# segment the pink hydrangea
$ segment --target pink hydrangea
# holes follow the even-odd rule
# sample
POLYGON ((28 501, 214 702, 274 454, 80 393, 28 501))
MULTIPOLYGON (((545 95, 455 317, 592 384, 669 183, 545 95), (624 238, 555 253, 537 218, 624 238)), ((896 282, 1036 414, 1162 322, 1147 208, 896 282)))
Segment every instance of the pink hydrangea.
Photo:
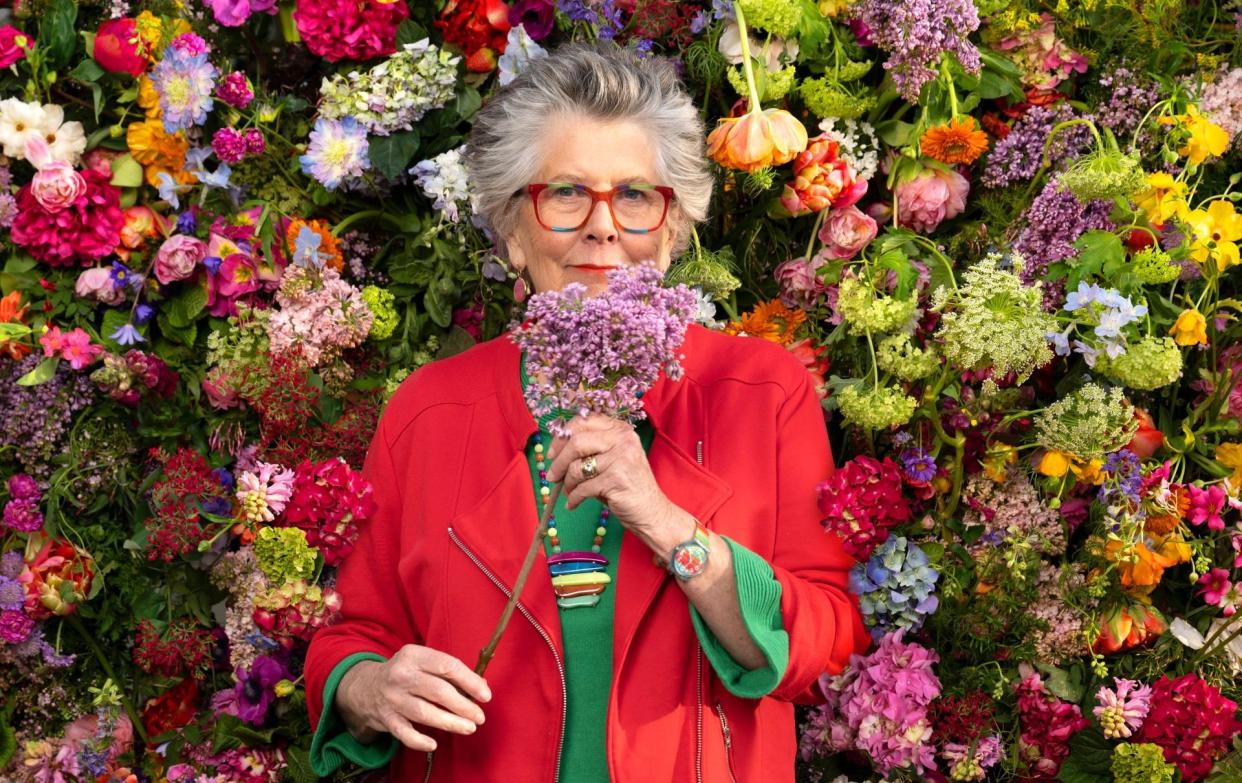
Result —
POLYGON ((396 52, 396 33, 398 25, 409 16, 408 5, 404 2, 381 2, 377 0, 297 0, 293 16, 298 32, 311 52, 334 62, 341 60, 366 60, 396 52))
POLYGON ((315 272, 299 265, 288 268, 276 299, 279 309, 272 314, 267 323, 271 351, 277 355, 300 349, 302 356, 313 368, 328 364, 337 358, 343 349, 357 346, 366 339, 374 319, 359 290, 340 278, 339 273, 329 267, 315 272))
POLYGON ((1151 711, 1133 741, 1143 743, 1154 743, 1162 748, 1166 762, 1176 765, 1186 783, 1195 783, 1208 775, 1215 761, 1228 753, 1233 737, 1242 731, 1242 724, 1236 718, 1237 704, 1223 696, 1219 690, 1193 672, 1174 679, 1164 676, 1152 684, 1151 711))
POLYGON ((277 14, 277 5, 276 0, 204 0, 204 4, 211 8, 216 21, 227 27, 238 27, 245 23, 252 14, 261 13, 272 15, 277 14))
POLYGON ((89 169, 79 173, 86 186, 74 201, 55 211, 49 211, 37 198, 32 184, 22 188, 18 195, 18 212, 11 229, 12 241, 37 259, 55 267, 88 266, 113 252, 119 244, 124 218, 120 205, 120 190, 110 184, 108 175, 89 169))
POLYGON ((968 181, 954 170, 935 167, 928 167, 918 175, 897 185, 895 189, 899 223, 922 233, 929 233, 935 230, 943 220, 954 218, 964 210, 969 187, 968 181))
POLYGON ((358 531, 358 524, 370 518, 377 511, 371 485, 340 458, 317 463, 305 461, 296 467, 291 499, 284 510, 283 526, 297 526, 306 532, 308 544, 323 553, 326 565, 333 566, 339 564, 352 550, 358 531))

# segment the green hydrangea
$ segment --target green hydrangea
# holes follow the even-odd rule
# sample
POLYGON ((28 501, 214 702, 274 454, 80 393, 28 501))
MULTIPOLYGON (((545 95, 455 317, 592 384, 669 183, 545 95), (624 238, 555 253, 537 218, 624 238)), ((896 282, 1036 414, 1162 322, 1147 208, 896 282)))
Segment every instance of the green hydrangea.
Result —
POLYGON ((387 290, 373 285, 363 287, 361 294, 364 301, 374 317, 368 337, 374 340, 384 340, 391 336, 400 322, 400 317, 395 308, 395 296, 387 290))
POLYGON ((873 65, 873 61, 858 61, 846 60, 836 69, 835 76, 841 82, 847 82, 856 80, 861 78, 869 73, 873 65))
POLYGON ((1096 150, 1075 161, 1059 178, 1058 189, 1068 189, 1081 202, 1086 204, 1094 200, 1109 200, 1128 197, 1145 186, 1145 176, 1136 158, 1114 151, 1096 150))
MULTIPOLYGON (((767 103, 780 100, 792 89, 795 83, 795 66, 789 66, 779 71, 773 72, 756 72, 756 82, 761 102, 767 103)), ((730 84, 739 95, 748 96, 748 87, 742 67, 738 66, 727 70, 727 78, 730 84)))
POLYGON ((876 100, 872 97, 859 97, 852 94, 831 78, 825 77, 816 79, 804 79, 798 90, 806 107, 821 119, 836 118, 853 120, 857 119, 874 107, 876 100))
POLYGON ((1019 262, 1013 271, 998 268, 998 254, 991 254, 967 270, 962 277, 963 282, 959 290, 938 289, 935 299, 936 308, 944 311, 937 334, 943 339, 945 355, 960 367, 970 370, 991 368, 997 377, 1015 372, 1019 383, 1024 382, 1034 370, 1053 359, 1046 335, 1057 330, 1057 319, 1042 310, 1042 287, 1040 283, 1029 286, 1024 285, 1018 273, 1019 262))
POLYGON ((257 534, 254 544, 255 555, 260 568, 274 587, 298 580, 309 580, 313 574, 318 554, 318 550, 308 545, 305 533, 302 529, 294 527, 262 527, 257 534))
POLYGON ((1113 359, 1102 353, 1097 359, 1095 370, 1128 388, 1140 390, 1153 390, 1175 382, 1181 377, 1183 365, 1183 354, 1172 338, 1147 337, 1129 345, 1126 352, 1113 359))
POLYGON ((665 276, 665 282, 669 285, 685 284, 689 287, 698 287, 714 299, 726 298, 741 285, 740 281, 733 273, 728 259, 719 253, 704 250, 688 253, 684 259, 670 269, 665 276))
POLYGON ((837 304, 837 308, 848 326, 851 334, 858 335, 894 331, 906 325, 915 315, 916 303, 914 299, 899 299, 888 296, 876 296, 870 286, 855 278, 845 276, 840 283, 837 304))
POLYGON ((765 30, 780 38, 789 38, 794 35, 802 19, 802 5, 800 0, 737 0, 736 4, 743 13, 747 26, 765 30))
POLYGON ((271 314, 269 309, 252 308, 241 302, 237 302, 237 315, 228 317, 228 326, 226 330, 213 331, 208 335, 206 360, 209 365, 250 362, 264 356, 269 350, 269 341, 267 329, 267 322, 271 314))
POLYGON ((1151 245, 1133 255, 1130 261, 1129 268, 1138 280, 1145 284, 1154 285, 1167 283, 1177 279, 1181 273, 1181 267, 1173 262, 1169 253, 1155 245, 1151 245))
POLYGON ((880 430, 901 426, 909 422, 917 406, 917 401, 896 387, 887 387, 865 388, 860 385, 853 385, 845 388, 838 394, 837 401, 841 412, 846 422, 854 426, 868 430, 880 430))
POLYGON ((319 115, 328 119, 341 119, 351 115, 372 134, 385 135, 409 129, 429 111, 442 107, 455 97, 459 57, 430 43, 427 38, 417 42, 406 44, 389 58, 364 73, 352 70, 347 74, 337 74, 324 80, 320 89, 319 115))
POLYGON ((934 351, 924 350, 913 345, 909 336, 904 334, 887 337, 879 342, 876 351, 877 364, 881 370, 890 373, 903 381, 910 382, 917 381, 934 373, 940 367, 940 358, 934 351))
POLYGON ((1129 443, 1138 426, 1133 407, 1117 387, 1108 391, 1094 383, 1087 383, 1075 391, 1052 403, 1036 416, 1036 430, 1038 443, 1045 448, 1072 454, 1084 460, 1101 459, 1129 443))
POLYGON ((1161 747, 1152 743, 1122 743, 1114 749, 1111 761, 1111 769, 1115 783, 1172 783, 1176 770, 1175 766, 1166 762, 1161 747))

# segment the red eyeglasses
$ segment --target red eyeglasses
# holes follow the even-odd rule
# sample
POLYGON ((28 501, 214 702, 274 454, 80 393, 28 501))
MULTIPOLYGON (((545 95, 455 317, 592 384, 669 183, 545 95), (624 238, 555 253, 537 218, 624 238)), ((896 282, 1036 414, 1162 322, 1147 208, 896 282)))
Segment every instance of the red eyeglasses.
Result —
POLYGON ((620 185, 605 191, 598 191, 581 184, 564 182, 532 183, 525 188, 534 203, 536 219, 546 231, 569 232, 580 230, 589 219, 596 203, 600 201, 607 203, 614 223, 623 232, 634 234, 645 234, 658 230, 666 219, 669 204, 674 197, 674 188, 638 183, 620 185))

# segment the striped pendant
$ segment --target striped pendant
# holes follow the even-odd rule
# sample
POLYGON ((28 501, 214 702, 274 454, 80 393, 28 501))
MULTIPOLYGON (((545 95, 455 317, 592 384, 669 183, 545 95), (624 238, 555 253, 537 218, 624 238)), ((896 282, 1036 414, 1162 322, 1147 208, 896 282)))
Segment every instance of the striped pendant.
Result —
POLYGON ((548 564, 552 583, 559 607, 566 609, 593 607, 598 604, 600 597, 612 579, 606 572, 608 559, 596 553, 588 551, 558 552, 548 557, 548 564))

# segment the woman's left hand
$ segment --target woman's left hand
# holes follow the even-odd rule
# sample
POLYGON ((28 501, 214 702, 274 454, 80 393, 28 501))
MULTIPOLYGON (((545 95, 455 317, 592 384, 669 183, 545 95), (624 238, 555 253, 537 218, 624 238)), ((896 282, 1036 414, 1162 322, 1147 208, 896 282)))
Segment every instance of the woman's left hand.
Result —
POLYGON ((672 504, 657 483, 637 432, 629 423, 601 414, 592 414, 585 418, 576 416, 569 424, 570 438, 555 438, 550 452, 552 460, 547 472, 548 483, 561 481, 567 507, 572 509, 589 497, 595 497, 608 506, 614 518, 627 529, 650 535, 670 519, 672 504), (592 479, 583 478, 583 462, 593 455, 597 471, 592 479))

